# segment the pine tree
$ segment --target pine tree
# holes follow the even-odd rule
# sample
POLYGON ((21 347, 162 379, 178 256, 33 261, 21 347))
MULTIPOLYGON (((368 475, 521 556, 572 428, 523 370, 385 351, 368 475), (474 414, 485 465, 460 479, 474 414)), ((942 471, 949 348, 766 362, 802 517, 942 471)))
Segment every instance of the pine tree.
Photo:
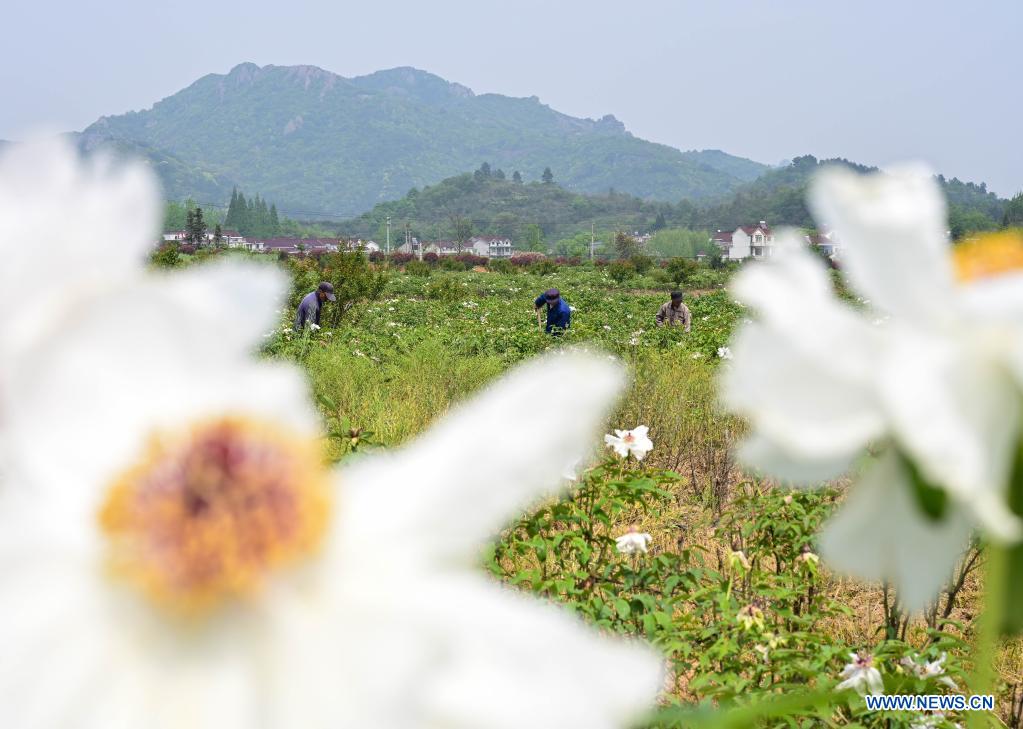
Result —
POLYGON ((544 184, 552 184, 554 180, 554 177, 550 167, 545 167, 542 176, 542 180, 544 184))
POLYGON ((249 223, 248 208, 248 204, 243 193, 239 191, 236 203, 236 210, 234 220, 235 228, 243 235, 252 235, 252 231, 249 223))
POLYGON ((186 211, 185 240, 191 243, 196 243, 193 237, 195 228, 194 223, 194 214, 193 210, 190 206, 186 211))
POLYGON ((270 232, 271 236, 279 236, 281 231, 281 227, 277 209, 275 204, 272 204, 270 210, 270 226, 271 228, 270 232))
POLYGON ((219 223, 215 225, 213 239, 213 243, 216 245, 220 245, 223 241, 223 237, 221 225, 219 223))
POLYGON ((233 189, 227 212, 225 219, 224 224, 228 229, 233 229, 237 230, 239 228, 238 217, 238 192, 236 187, 233 189))
POLYGON ((521 184, 523 181, 522 177, 519 171, 513 171, 512 179, 514 183, 521 184))

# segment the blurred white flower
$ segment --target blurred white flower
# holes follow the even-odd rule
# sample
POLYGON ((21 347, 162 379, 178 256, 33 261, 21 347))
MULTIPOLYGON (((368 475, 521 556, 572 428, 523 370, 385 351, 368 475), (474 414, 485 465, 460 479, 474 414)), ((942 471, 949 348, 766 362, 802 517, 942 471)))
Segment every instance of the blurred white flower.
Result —
POLYGON ((648 543, 652 540, 651 534, 640 532, 634 528, 628 532, 616 538, 616 548, 619 553, 626 554, 646 553, 648 550, 648 543))
POLYGON ((603 329, 604 329, 611 332, 612 328, 610 325, 603 325, 603 329))
MULTIPOLYGON (((302 376, 292 367, 251 362, 249 354, 272 320, 286 282, 267 266, 210 265, 162 278, 141 275, 131 226, 118 227, 136 213, 97 180, 78 181, 77 161, 44 155, 18 167, 34 194, 19 197, 32 219, 59 220, 67 230, 110 232, 92 254, 126 275, 115 288, 98 275, 89 295, 78 299, 56 342, 25 339, 3 400, 5 489, 0 494, 0 646, 0 726, 95 729, 130 727, 217 729, 315 727, 620 727, 650 704, 661 686, 662 661, 645 648, 600 636, 563 611, 491 583, 476 568, 480 547, 521 509, 554 491, 567 455, 585 453, 623 379, 620 367, 572 353, 527 365, 443 420, 418 441, 396 452, 366 457, 334 474, 324 468, 318 443, 319 425, 302 376), (540 409, 554 426, 544 439, 532 438, 540 409), (526 446, 510 450, 489 436, 498 428, 526 446), (553 392, 544 384, 550 375, 569 384, 553 392)), ((8 234, 21 211, 10 204, 11 170, 0 162, 0 255, 24 242, 8 234)), ((82 240, 74 234, 44 249, 55 262, 74 258, 82 240)), ((151 191, 134 203, 155 210, 151 191)))
MULTIPOLYGON (((583 356, 564 356, 528 365, 397 453, 369 456, 334 475, 323 470, 312 442, 301 379, 250 377, 234 386, 230 418, 186 420, 118 463, 105 457, 133 439, 135 422, 81 414, 60 425, 11 475, 38 488, 15 492, 0 509, 0 560, 11 565, 0 579, 0 598, 7 607, 0 636, 11 671, 0 671, 0 726, 62 727, 73 714, 76 728, 101 729, 123 718, 128 726, 210 729, 310 725, 393 727, 619 727, 654 700, 661 684, 661 661, 645 649, 599 636, 567 613, 493 584, 474 567, 480 546, 520 509, 554 490, 566 453, 582 452, 622 381, 619 369, 583 356), (68 444, 63 436, 80 443, 59 485, 35 466, 68 444), (553 438, 530 438, 538 407, 559 421, 553 438), (497 426, 531 444, 526 454, 499 446, 488 435, 497 426), (572 381, 552 399, 540 373, 572 381), (84 715, 77 699, 84 690, 92 697, 84 715), (53 647, 47 640, 56 634, 76 637, 53 647), (474 459, 454 458, 468 449, 474 459)), ((165 422, 169 396, 195 400, 179 358, 162 365, 183 374, 150 399, 136 391, 135 408, 165 422)), ((58 378, 62 395, 74 378, 57 364, 58 378)), ((47 418, 46 393, 37 391, 34 403, 47 418)))
POLYGON ((743 550, 732 550, 729 554, 727 561, 729 568, 733 571, 747 571, 751 569, 751 564, 743 550))
POLYGON ((143 276, 142 262, 153 247, 162 211, 153 178, 142 165, 115 164, 112 158, 97 155, 86 164, 70 144, 58 139, 7 145, 0 156, 0 247, 5 258, 0 270, 0 309, 18 314, 4 317, 0 325, 0 378, 24 349, 49 337, 72 316, 81 298, 106 291, 111 284, 143 276), (41 286, 38 276, 43 276, 46 284, 41 286))
POLYGON ((851 689, 863 696, 869 691, 873 695, 881 695, 884 689, 881 674, 873 665, 873 658, 868 654, 860 655, 855 652, 850 653, 851 662, 846 665, 840 675, 844 680, 835 687, 836 692, 851 689))
POLYGON ((945 236, 945 207, 941 191, 930 177, 906 171, 864 176, 836 169, 823 173, 811 188, 811 202, 819 217, 841 230, 848 250, 843 261, 852 286, 868 296, 888 319, 884 327, 873 326, 874 313, 858 311, 836 298, 824 266, 789 235, 770 262, 749 267, 736 277, 733 288, 738 298, 758 311, 759 321, 741 327, 731 345, 735 360, 723 374, 725 399, 732 409, 750 418, 753 433, 739 455, 748 464, 792 482, 818 483, 846 472, 870 441, 890 444, 887 453, 869 467, 821 538, 821 554, 836 568, 868 579, 892 579, 908 609, 920 609, 946 580, 976 524, 998 539, 1016 539, 1021 531, 1006 502, 1007 481, 1020 430, 1020 388, 1023 381, 1023 268, 1023 255, 992 254, 988 246, 960 248, 955 266, 945 236), (931 495, 929 514, 920 507, 931 495))
POLYGON ((614 435, 608 434, 604 435, 605 445, 612 448, 619 457, 625 458, 632 454, 638 461, 642 461, 647 453, 653 449, 653 444, 648 435, 648 427, 643 424, 631 430, 615 430, 614 435))
POLYGON ((958 690, 958 686, 953 679, 945 674, 944 662, 947 660, 947 653, 942 653, 940 657, 933 661, 929 661, 918 662, 909 656, 904 656, 899 663, 919 679, 923 680, 932 679, 936 679, 938 683, 943 685, 953 690, 958 690))
POLYGON ((759 630, 763 630, 765 623, 765 617, 763 611, 757 606, 753 604, 748 604, 740 609, 737 614, 736 619, 744 631, 759 630))
POLYGON ((691 356, 692 359, 700 359, 704 356, 702 352, 694 352, 691 356))
POLYGON ((312 331, 316 331, 321 329, 320 325, 313 322, 311 322, 309 326, 312 331))
POLYGON ((730 348, 726 346, 727 347, 719 347, 717 350, 717 356, 721 359, 725 360, 729 360, 734 359, 730 348))

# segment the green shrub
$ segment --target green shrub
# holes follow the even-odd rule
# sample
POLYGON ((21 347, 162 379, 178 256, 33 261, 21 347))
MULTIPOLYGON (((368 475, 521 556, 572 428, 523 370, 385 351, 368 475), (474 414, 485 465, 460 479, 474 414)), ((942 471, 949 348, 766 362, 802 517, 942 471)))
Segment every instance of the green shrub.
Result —
POLYGON ((515 273, 517 269, 515 267, 508 259, 491 259, 488 265, 489 268, 492 272, 504 274, 510 274, 515 273))
POLYGON ((636 271, 635 267, 631 261, 619 261, 612 262, 607 268, 608 274, 615 282, 622 283, 635 275, 636 271))
POLYGON ((419 277, 429 277, 431 274, 431 267, 425 262, 417 260, 413 260, 406 264, 404 270, 406 274, 419 277))
POLYGON ((644 274, 650 269, 653 264, 653 259, 649 256, 641 254, 634 254, 629 259, 637 273, 644 274))
POLYGON ((544 259, 536 262, 529 267, 529 272, 535 275, 548 275, 557 272, 559 267, 556 263, 548 259, 544 259))

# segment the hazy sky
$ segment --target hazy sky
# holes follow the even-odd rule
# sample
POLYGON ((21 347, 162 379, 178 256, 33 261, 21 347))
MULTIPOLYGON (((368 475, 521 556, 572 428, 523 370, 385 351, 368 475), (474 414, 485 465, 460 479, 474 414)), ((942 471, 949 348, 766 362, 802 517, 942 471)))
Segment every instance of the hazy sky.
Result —
POLYGON ((949 176, 985 181, 1003 196, 1023 188, 1023 61, 1019 39, 1023 30, 1023 4, 1020 0, 962 1, 719 0, 535 1, 323 2, 223 3, 182 0, 172 3, 15 1, 4 9, 5 33, 0 49, 0 138, 19 138, 32 128, 80 129, 102 115, 147 107, 209 72, 223 73, 242 60, 263 64, 314 64, 349 77, 400 65, 416 66, 483 92, 539 97, 545 103, 571 115, 597 117, 613 112, 635 135, 685 149, 715 148, 770 163, 804 153, 881 165, 904 159, 922 159, 949 176))

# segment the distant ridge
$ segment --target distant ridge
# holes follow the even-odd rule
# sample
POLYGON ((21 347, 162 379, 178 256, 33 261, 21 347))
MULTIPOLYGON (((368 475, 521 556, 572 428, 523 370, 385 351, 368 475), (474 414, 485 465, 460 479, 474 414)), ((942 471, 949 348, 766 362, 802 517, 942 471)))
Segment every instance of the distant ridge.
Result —
POLYGON ((526 180, 537 180, 548 166, 560 184, 575 191, 606 193, 610 188, 648 199, 675 201, 682 198, 702 200, 726 194, 767 170, 767 166, 717 150, 685 151, 635 138, 612 114, 593 121, 558 113, 535 97, 515 98, 494 94, 476 94, 467 87, 411 67, 393 68, 350 79, 314 66, 262 66, 243 62, 226 74, 209 74, 145 110, 100 118, 78 137, 84 149, 111 146, 121 151, 134 150, 150 159, 163 180, 167 197, 178 199, 188 195, 228 199, 232 184, 256 191, 292 209, 355 215, 384 200, 401 198, 410 188, 431 184, 486 162, 509 173, 518 170, 526 180))

